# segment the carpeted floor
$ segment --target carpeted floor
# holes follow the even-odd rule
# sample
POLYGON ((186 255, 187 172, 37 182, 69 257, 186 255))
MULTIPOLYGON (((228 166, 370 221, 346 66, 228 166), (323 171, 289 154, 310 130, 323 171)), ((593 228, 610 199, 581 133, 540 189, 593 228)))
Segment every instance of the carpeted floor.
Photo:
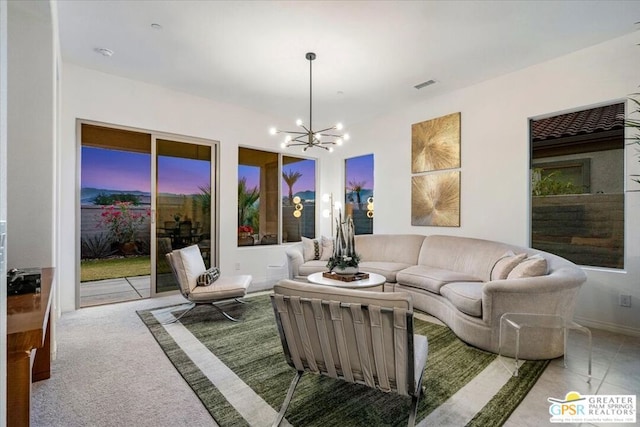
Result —
MULTIPOLYGON (((230 314, 241 317, 243 322, 233 323, 215 314, 210 307, 199 307, 175 324, 163 326, 157 321, 172 316, 170 309, 141 311, 139 314, 171 361, 218 423, 223 426, 268 424, 282 403, 288 386, 295 372, 285 363, 268 295, 249 298, 246 305, 229 305, 230 314), (244 391, 224 391, 228 380, 215 379, 221 368, 207 368, 205 363, 193 362, 200 357, 191 355, 193 344, 183 344, 185 335, 202 344, 208 353, 232 372, 239 382, 261 401, 268 410, 256 415, 255 404, 248 405, 253 413, 247 414, 244 397, 237 398, 244 391)), ((423 424, 501 426, 542 374, 548 362, 526 362, 521 368, 519 377, 513 379, 497 361, 496 356, 464 344, 446 327, 415 319, 415 333, 426 335, 429 341, 429 356, 424 378, 426 393, 421 399, 417 417, 423 424)), ((407 398, 383 393, 366 387, 306 374, 299 384, 285 419, 293 425, 308 426, 361 426, 404 425, 406 421, 410 402, 407 398)))

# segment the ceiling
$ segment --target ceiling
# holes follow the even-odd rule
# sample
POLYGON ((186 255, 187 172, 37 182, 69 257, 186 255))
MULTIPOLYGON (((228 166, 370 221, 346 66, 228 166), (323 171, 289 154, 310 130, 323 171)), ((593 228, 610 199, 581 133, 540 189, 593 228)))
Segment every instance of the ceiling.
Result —
POLYGON ((65 62, 171 88, 281 117, 284 123, 265 123, 265 129, 271 125, 287 128, 298 118, 309 121, 309 63, 305 58, 305 52, 314 51, 318 57, 313 63, 313 117, 318 126, 330 125, 341 119, 347 126, 429 98, 508 73, 638 30, 640 17, 639 1, 216 1, 102 1, 57 0, 62 57, 65 62), (108 48, 115 53, 110 57, 97 54, 95 48, 108 48), (432 78, 437 83, 419 90, 413 87, 432 78), (154 29, 151 24, 159 24, 162 29, 154 29))

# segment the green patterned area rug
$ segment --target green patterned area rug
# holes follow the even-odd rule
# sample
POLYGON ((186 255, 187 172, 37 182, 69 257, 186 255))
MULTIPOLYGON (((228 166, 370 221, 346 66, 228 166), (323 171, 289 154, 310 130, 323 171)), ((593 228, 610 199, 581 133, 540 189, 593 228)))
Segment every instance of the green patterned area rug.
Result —
MULTIPOLYGON (((138 313, 171 361, 197 395, 220 426, 269 425, 282 403, 295 370, 286 364, 268 294, 247 298, 247 304, 230 304, 225 306, 230 314, 242 318, 241 322, 230 322, 210 307, 200 306, 173 325, 162 326, 157 317, 167 316, 168 308, 144 311, 138 313), (176 332, 204 344, 204 353, 211 353, 259 396, 269 410, 273 409, 273 414, 259 416, 259 422, 247 415, 241 404, 230 402, 211 380, 211 375, 201 371, 193 360, 197 360, 187 345, 179 346, 176 332)), ((548 361, 525 362, 520 369, 518 377, 510 377, 504 367, 496 368, 497 356, 467 345, 461 341, 446 327, 416 319, 414 325, 415 333, 428 336, 429 354, 423 381, 426 391, 420 400, 417 420, 423 424, 442 425, 501 426, 535 383, 547 365, 548 361), (483 383, 468 387, 474 381, 482 381, 487 377, 492 383, 494 377, 503 377, 484 405, 461 422, 458 414, 446 414, 445 404, 455 393, 459 400, 463 388, 484 389, 483 383)), ((285 418, 293 426, 367 426, 406 425, 410 403, 408 398, 381 392, 365 387, 306 373, 299 384, 285 418)), ((462 410, 467 405, 463 400, 454 411, 462 410)), ((180 312, 177 306, 175 315, 180 312)))

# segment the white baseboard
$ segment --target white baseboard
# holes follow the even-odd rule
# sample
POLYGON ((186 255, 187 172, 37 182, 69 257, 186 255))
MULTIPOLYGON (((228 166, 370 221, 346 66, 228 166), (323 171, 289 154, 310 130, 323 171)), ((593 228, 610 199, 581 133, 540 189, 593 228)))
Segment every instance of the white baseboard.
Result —
POLYGON ((575 322, 586 327, 591 328, 609 331, 629 336, 640 337, 640 329, 620 325, 601 321, 584 318, 576 316, 574 319, 575 322))

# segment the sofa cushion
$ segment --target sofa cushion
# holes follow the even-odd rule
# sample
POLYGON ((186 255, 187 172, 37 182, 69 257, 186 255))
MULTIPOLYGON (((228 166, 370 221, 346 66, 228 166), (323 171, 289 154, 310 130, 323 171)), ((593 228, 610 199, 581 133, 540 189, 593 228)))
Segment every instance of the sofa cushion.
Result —
POLYGON ((310 239, 305 237, 301 237, 303 248, 303 257, 304 261, 319 260, 321 256, 322 249, 320 241, 317 239, 310 239))
POLYGON ((526 258, 526 253, 522 253, 517 255, 512 251, 508 251, 497 261, 492 270, 491 275, 491 280, 502 280, 506 279, 511 271, 526 258))
POLYGON ((396 277, 398 272, 407 268, 411 266, 411 264, 395 262, 369 261, 359 262, 359 270, 361 271, 375 273, 382 275, 385 277, 386 282, 391 283, 396 282, 396 277))
POLYGON ((334 248, 334 239, 330 237, 322 236, 321 239, 321 255, 320 260, 324 261, 328 261, 333 254, 334 248))
POLYGON ((479 239, 451 236, 432 235, 425 238, 419 255, 418 264, 465 273, 481 279, 483 281, 490 281, 492 270, 498 260, 511 248, 503 243, 479 239))
POLYGON ((445 285, 440 289, 440 293, 452 303, 459 311, 475 317, 482 317, 482 297, 483 283, 475 282, 453 282, 445 285))
POLYGON ((542 276, 547 274, 547 262, 545 258, 540 255, 532 255, 524 260, 513 269, 509 274, 507 278, 511 279, 542 276))
POLYGON ((317 260, 314 260, 303 263, 299 268, 299 276, 307 276, 314 273, 319 272, 328 271, 327 265, 326 261, 317 260))
POLYGON ((416 264, 425 235, 411 235, 371 234, 360 234, 355 236, 355 241, 356 251, 360 256, 361 261, 376 261, 405 263, 411 265, 416 264))
POLYGON ((401 284, 429 291, 439 295, 441 287, 448 283, 455 282, 482 282, 481 279, 468 274, 422 265, 415 265, 407 268, 397 273, 396 278, 397 282, 401 284))

